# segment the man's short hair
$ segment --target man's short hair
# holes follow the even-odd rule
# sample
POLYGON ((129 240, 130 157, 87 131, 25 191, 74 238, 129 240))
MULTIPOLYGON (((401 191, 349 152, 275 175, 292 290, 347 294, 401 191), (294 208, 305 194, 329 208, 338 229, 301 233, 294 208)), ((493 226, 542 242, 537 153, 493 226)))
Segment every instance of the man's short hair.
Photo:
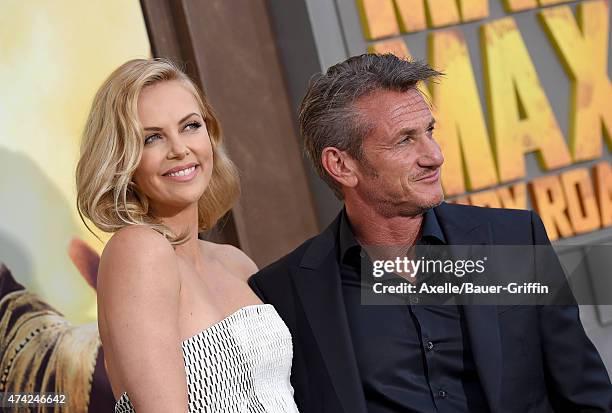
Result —
POLYGON ((329 185, 339 199, 343 198, 340 186, 325 170, 321 161, 323 148, 334 147, 349 154, 360 162, 364 159, 362 149, 363 140, 374 127, 353 107, 357 100, 377 90, 385 90, 403 92, 416 87, 419 82, 434 79, 442 74, 421 61, 401 59, 391 54, 363 54, 350 58, 331 67, 324 73, 316 74, 311 80, 306 94, 301 103, 299 114, 299 122, 300 132, 304 140, 305 150, 320 177, 329 185))

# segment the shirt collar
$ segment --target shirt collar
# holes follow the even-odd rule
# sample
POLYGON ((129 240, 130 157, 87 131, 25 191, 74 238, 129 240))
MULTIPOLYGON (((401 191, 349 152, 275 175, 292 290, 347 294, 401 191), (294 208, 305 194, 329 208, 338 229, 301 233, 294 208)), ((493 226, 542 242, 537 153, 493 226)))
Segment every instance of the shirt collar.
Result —
MULTIPOLYGON (((423 219, 421 236, 417 243, 420 244, 428 243, 442 244, 446 244, 446 239, 440 225, 436 214, 433 208, 430 208, 424 214, 423 219)), ((339 240, 340 258, 343 263, 346 253, 354 248, 360 246, 356 239, 344 207, 341 212, 340 223, 339 240)))
POLYGON ((346 253, 350 250, 360 246, 356 239, 344 207, 341 212, 340 223, 339 239, 340 257, 340 261, 344 262, 346 253))
POLYGON ((443 232, 434 209, 430 208, 424 213, 422 229, 421 238, 418 243, 421 243, 424 241, 428 243, 445 244, 447 243, 443 232))

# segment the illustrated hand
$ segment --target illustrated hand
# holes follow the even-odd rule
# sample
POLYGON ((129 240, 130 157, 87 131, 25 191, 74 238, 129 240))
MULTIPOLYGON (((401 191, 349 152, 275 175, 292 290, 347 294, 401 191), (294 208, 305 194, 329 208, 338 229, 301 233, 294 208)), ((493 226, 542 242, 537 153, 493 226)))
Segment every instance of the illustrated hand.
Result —
POLYGON ((95 289, 97 284, 97 277, 100 258, 97 252, 90 247, 83 241, 79 238, 75 237, 70 242, 68 248, 68 254, 74 264, 87 283, 95 289))

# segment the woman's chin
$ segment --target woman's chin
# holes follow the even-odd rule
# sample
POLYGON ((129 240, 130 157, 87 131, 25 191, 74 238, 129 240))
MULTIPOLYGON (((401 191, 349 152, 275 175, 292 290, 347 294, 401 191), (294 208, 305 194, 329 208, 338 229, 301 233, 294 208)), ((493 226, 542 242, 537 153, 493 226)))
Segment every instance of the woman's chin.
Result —
POLYGON ((155 215, 155 210, 161 213, 165 216, 179 213, 184 210, 190 208, 188 207, 194 206, 197 208, 198 203, 202 195, 197 196, 189 196, 175 197, 171 199, 159 200, 156 202, 152 203, 152 210, 155 215))

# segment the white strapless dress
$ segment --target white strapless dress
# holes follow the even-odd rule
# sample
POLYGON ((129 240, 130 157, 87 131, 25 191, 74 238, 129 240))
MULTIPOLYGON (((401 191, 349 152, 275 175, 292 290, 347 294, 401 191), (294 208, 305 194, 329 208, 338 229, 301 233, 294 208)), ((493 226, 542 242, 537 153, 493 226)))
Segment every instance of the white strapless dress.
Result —
MULTIPOLYGON (((290 375, 293 351, 290 332, 272 305, 268 304, 260 304, 243 307, 214 325, 181 342, 187 380, 189 412, 242 413, 296 413, 298 410, 293 398, 293 389, 290 383, 290 375)), ((115 413, 126 413, 135 412, 125 391, 115 405, 115 413)))

